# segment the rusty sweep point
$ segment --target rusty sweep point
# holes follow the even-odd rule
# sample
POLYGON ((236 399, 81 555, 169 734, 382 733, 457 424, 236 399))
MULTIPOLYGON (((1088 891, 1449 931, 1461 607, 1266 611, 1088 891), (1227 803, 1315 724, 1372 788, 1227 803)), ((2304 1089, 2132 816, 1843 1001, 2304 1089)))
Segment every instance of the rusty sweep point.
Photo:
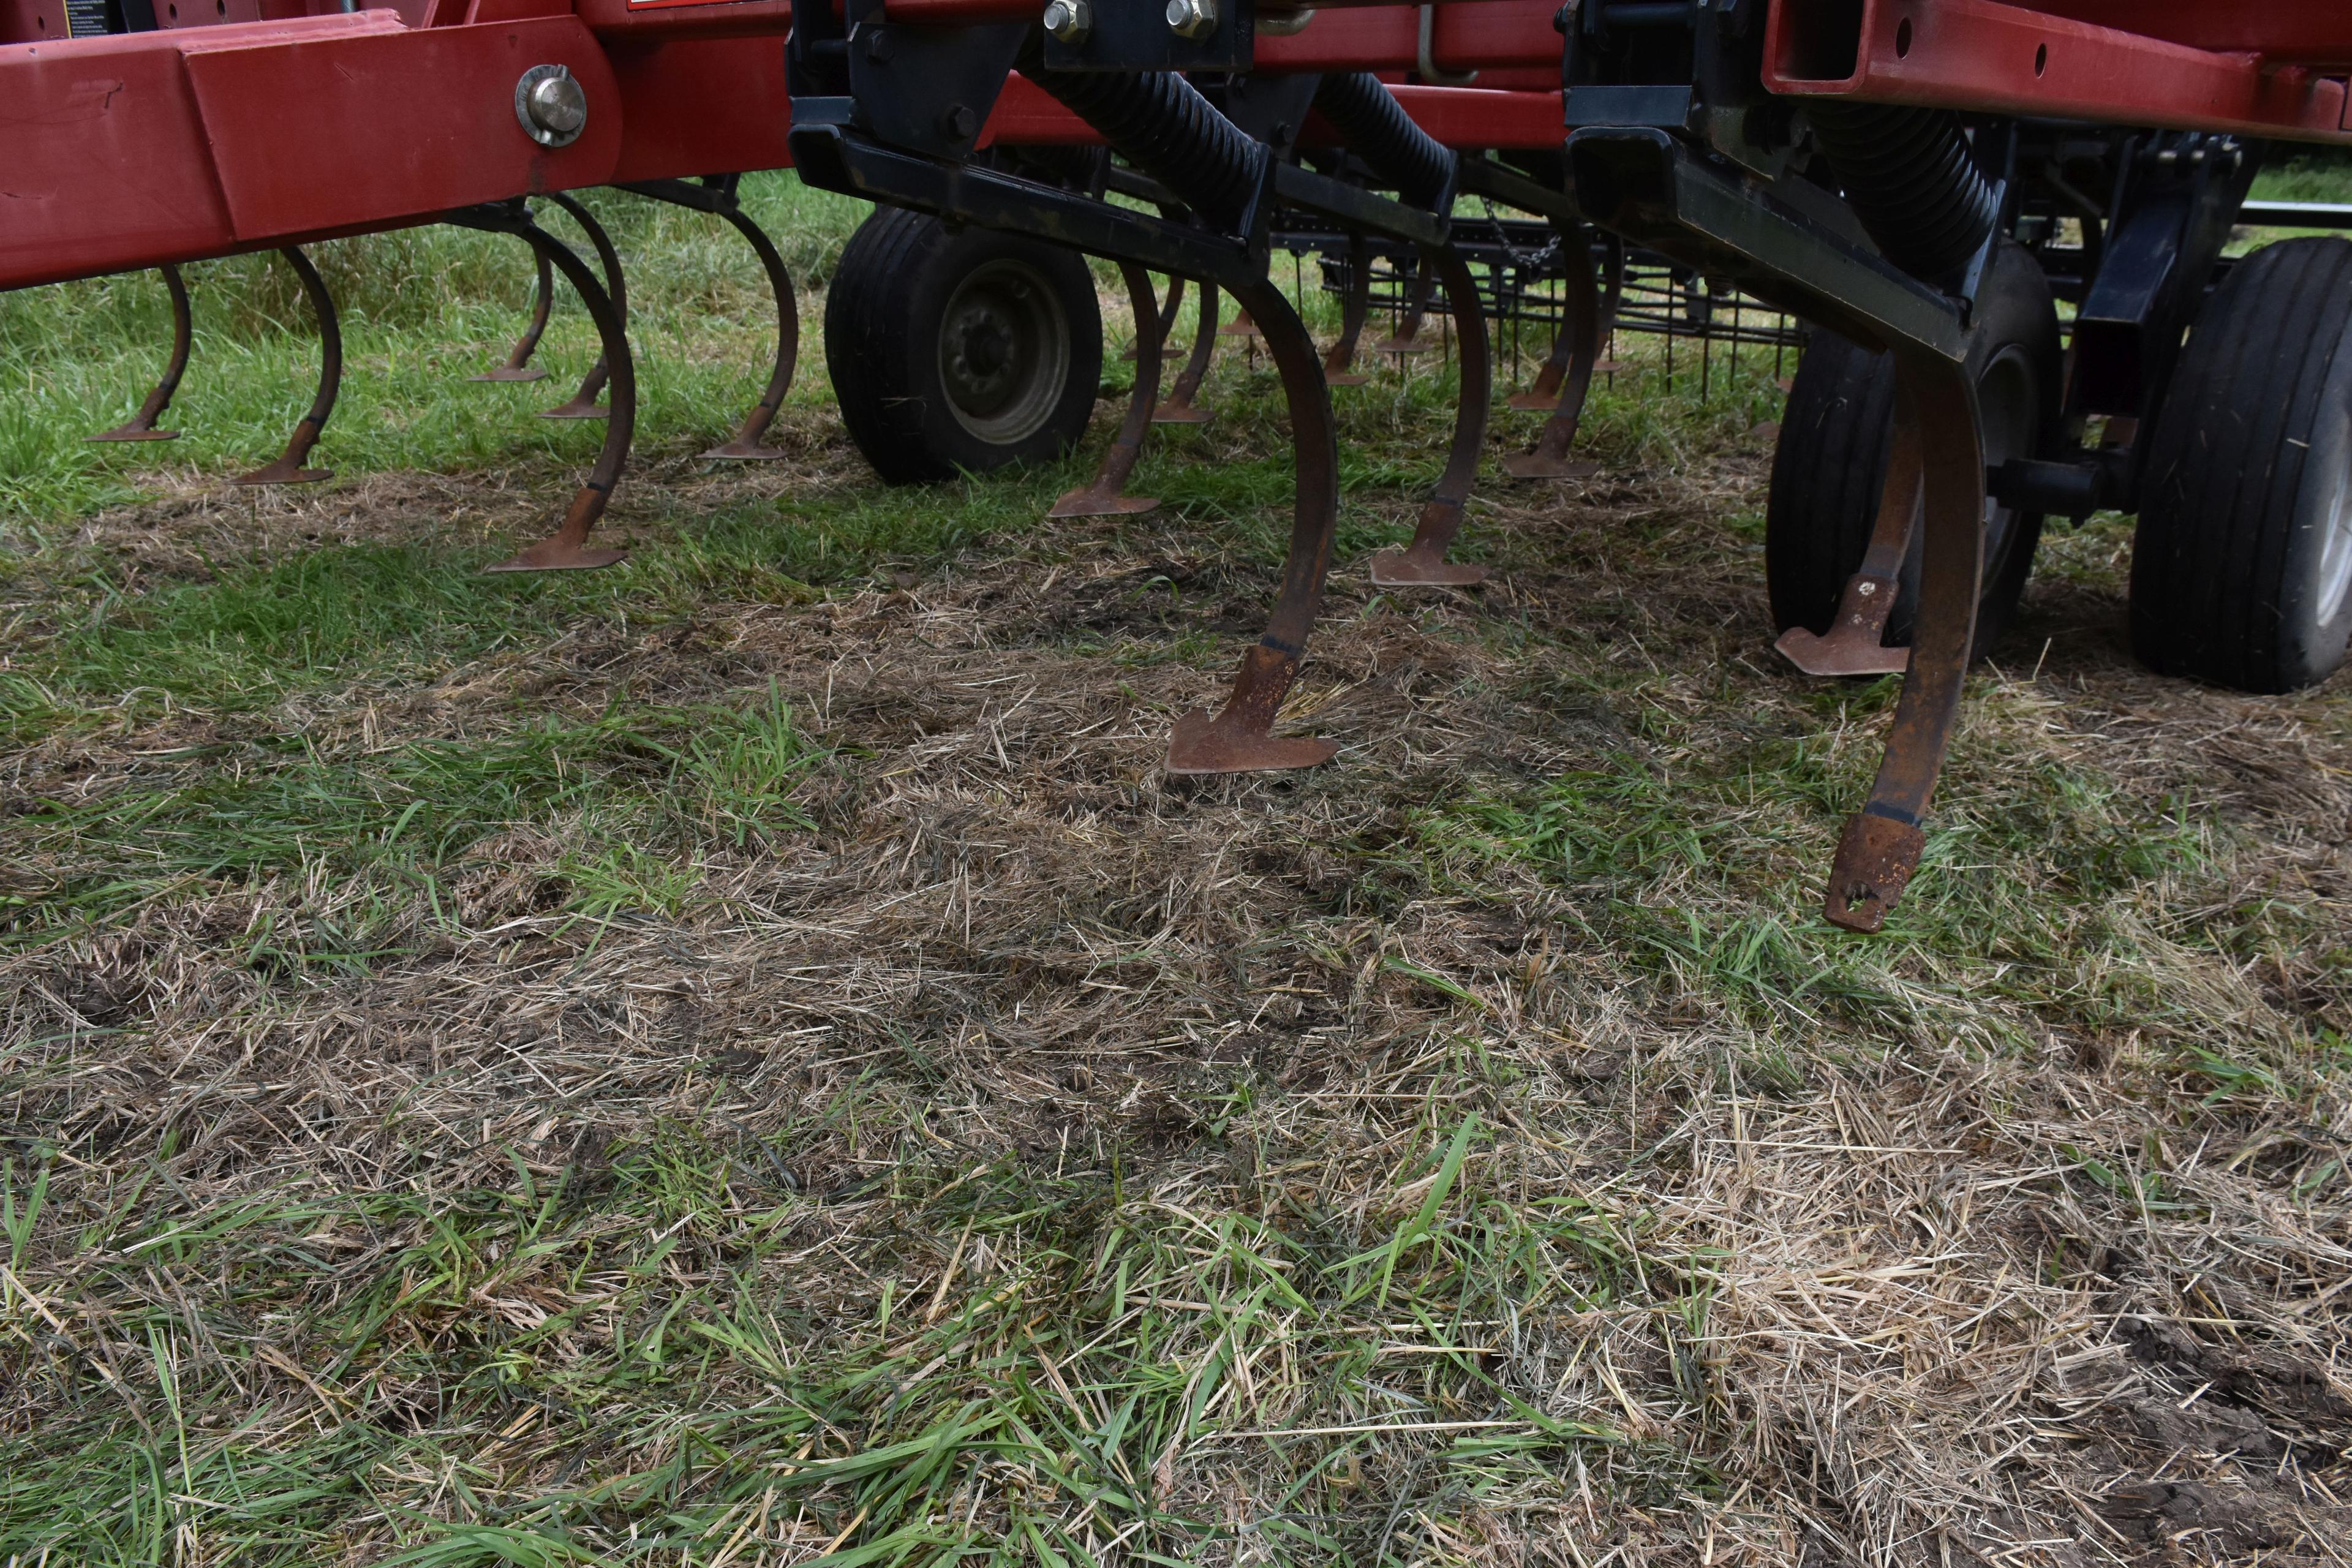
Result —
POLYGON ((1863 812, 1849 818, 1844 825, 1833 862, 1824 911, 1829 921, 1844 929, 1864 933, 1877 932, 1914 874, 1924 848, 1924 834, 1920 826, 1863 812))
POLYGON ((609 418, 610 412, 607 407, 594 401, 593 394, 584 397, 577 396, 558 406, 539 412, 537 417, 551 420, 583 420, 609 418))
POLYGON ((511 558, 482 568, 485 573, 513 573, 603 568, 625 560, 628 554, 626 549, 588 546, 559 534, 534 543, 511 558))
POLYGON ((175 440, 181 438, 181 431, 141 426, 135 421, 84 438, 90 442, 131 442, 175 440))
POLYGON ((1549 414, 1558 401, 1556 392, 1546 392, 1539 386, 1514 394, 1507 400, 1507 406, 1512 410, 1549 414))
POLYGON ((1297 658, 1262 643, 1248 650, 1224 708, 1213 716, 1205 710, 1192 710, 1176 721, 1165 768, 1172 775, 1197 775, 1297 769, 1315 766, 1333 757, 1338 743, 1311 737, 1274 737, 1268 732, 1296 673, 1297 658))
POLYGON ((705 460, 781 461, 788 459, 790 454, 783 449, 769 446, 755 440, 748 442, 738 437, 701 454, 705 460))
POLYGON ((466 377, 467 383, 528 383, 546 379, 550 373, 537 366, 512 367, 502 365, 488 372, 466 377))
POLYGON ((1228 710, 1213 716, 1205 710, 1196 710, 1178 719, 1169 746, 1165 770, 1171 775, 1202 775, 1308 768, 1328 761, 1339 750, 1336 742, 1312 737, 1276 737, 1252 729, 1228 710))
POLYGON ((1838 615, 1826 634, 1816 634, 1801 626, 1790 628, 1775 642, 1775 648, 1804 672, 1817 677, 1864 676, 1906 673, 1911 661, 1909 647, 1884 647, 1881 640, 1900 585, 1895 575, 1866 571, 1858 572, 1844 589, 1838 615))
POLYGON ((234 486, 250 488, 317 483, 331 478, 332 469, 299 468, 299 462, 282 458, 262 468, 233 478, 228 482, 234 486))
POLYGON ((1402 550, 1383 551, 1370 557, 1369 568, 1370 580, 1379 587, 1439 586, 1467 586, 1482 583, 1490 574, 1486 566, 1446 561, 1442 551, 1402 550))
POLYGON ((1156 498, 1126 496, 1114 489, 1107 491, 1095 484, 1075 489, 1063 495, 1045 515, 1050 519, 1067 519, 1137 515, 1155 510, 1161 504, 1156 498))
POLYGON ((1507 455, 1501 460, 1505 471, 1513 478, 1528 479, 1577 479, 1593 477, 1600 472, 1600 465, 1591 461, 1553 457, 1540 451, 1507 455))

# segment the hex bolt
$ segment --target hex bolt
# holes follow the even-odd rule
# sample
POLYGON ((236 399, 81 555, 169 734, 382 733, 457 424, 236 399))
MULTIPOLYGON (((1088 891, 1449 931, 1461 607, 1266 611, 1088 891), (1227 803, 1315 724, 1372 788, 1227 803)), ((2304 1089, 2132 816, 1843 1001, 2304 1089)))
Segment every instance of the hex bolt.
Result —
POLYGON ((584 89, 563 65, 538 65, 524 72, 515 89, 514 106, 518 122, 526 133, 541 145, 561 148, 577 140, 584 128, 588 111, 584 89))
POLYGON ((1171 30, 1179 36, 1191 40, 1200 40, 1213 33, 1218 22, 1217 0, 1168 0, 1164 16, 1171 30))
POLYGON ((944 133, 957 140, 968 140, 976 134, 979 128, 976 115, 969 106, 960 102, 950 104, 941 115, 940 122, 944 133))
POLYGON ((1083 43, 1091 31, 1092 16, 1090 0, 1050 0, 1044 12, 1043 24, 1047 33, 1058 42, 1074 47, 1083 43))

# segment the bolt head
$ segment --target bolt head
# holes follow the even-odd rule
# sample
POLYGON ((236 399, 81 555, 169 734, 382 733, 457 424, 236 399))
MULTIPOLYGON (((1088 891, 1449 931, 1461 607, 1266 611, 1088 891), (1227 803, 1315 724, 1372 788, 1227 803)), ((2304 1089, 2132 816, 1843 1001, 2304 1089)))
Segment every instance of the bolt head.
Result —
POLYGON ((945 133, 957 140, 966 140, 975 135, 979 128, 977 117, 970 107, 961 103, 952 103, 941 114, 940 124, 945 133))
POLYGON ((1058 42, 1074 46, 1082 43, 1091 31, 1092 19, 1090 0, 1051 0, 1045 9, 1043 20, 1045 31, 1058 42))
POLYGON ((548 147, 564 147, 577 139, 583 130, 589 113, 584 90, 565 67, 555 64, 531 67, 518 82, 514 101, 519 125, 535 141, 548 147))
POLYGON ((1178 36, 1193 40, 1204 38, 1215 30, 1218 20, 1217 0, 1167 0, 1165 17, 1170 29, 1178 36))

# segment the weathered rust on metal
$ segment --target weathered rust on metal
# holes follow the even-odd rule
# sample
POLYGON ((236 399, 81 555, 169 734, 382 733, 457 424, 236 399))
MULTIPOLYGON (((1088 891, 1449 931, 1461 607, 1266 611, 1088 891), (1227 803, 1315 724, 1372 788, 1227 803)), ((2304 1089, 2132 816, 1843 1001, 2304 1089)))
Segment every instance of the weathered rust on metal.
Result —
POLYGON ((1274 736, 1269 732, 1299 668, 1328 573, 1338 516, 1337 437, 1328 386, 1307 330, 1279 289, 1262 279, 1235 287, 1241 303, 1259 324, 1282 381, 1293 435, 1295 483, 1294 526, 1280 595, 1259 643, 1248 650, 1224 708, 1213 716, 1204 709, 1185 714, 1175 725, 1165 763, 1170 774, 1183 775, 1292 769, 1318 765, 1336 753, 1336 743, 1319 739, 1274 736))
MULTIPOLYGON (((625 331, 627 318, 626 286, 620 258, 604 228, 581 203, 564 193, 553 192, 547 197, 569 214, 581 227, 596 253, 612 306, 625 331)), ((609 417, 609 411, 599 401, 612 374, 607 357, 601 353, 572 397, 564 403, 538 415, 545 419, 597 419, 609 417)))
POLYGON ((1167 400, 1153 410, 1150 422, 1157 424, 1202 425, 1213 417, 1213 411, 1196 405, 1194 399, 1214 357, 1221 305, 1220 291, 1214 283, 1202 279, 1198 326, 1188 360, 1167 400))
MULTIPOLYGON (((1158 317, 1158 341, 1164 346, 1176 327, 1185 291, 1185 279, 1171 276, 1170 290, 1158 317)), ((1141 340, 1139 336, 1121 352, 1121 361, 1133 362, 1138 358, 1138 347, 1141 340)))
MULTIPOLYGON (((1062 495, 1045 515, 1052 519, 1141 514, 1160 505, 1155 498, 1127 496, 1122 492, 1148 438, 1162 367, 1160 324, 1150 275, 1139 264, 1124 260, 1118 264, 1129 293, 1135 323, 1136 374, 1125 416, 1092 481, 1062 495)), ((1171 279, 1171 293, 1181 288, 1181 279, 1171 279)))
MULTIPOLYGON (((1604 301, 1596 283, 1591 238, 1580 227, 1557 226, 1564 258, 1565 313, 1560 338, 1570 344, 1570 365, 1551 414, 1530 451, 1506 456, 1503 465, 1507 473, 1519 479, 1581 479, 1599 472, 1597 463, 1569 458, 1615 306, 1604 301)), ((1612 267, 1612 297, 1622 268, 1612 267)))
POLYGON ((1369 564, 1370 579, 1377 586, 1467 585, 1485 580, 1487 568, 1446 560, 1448 549, 1460 530, 1485 444, 1491 402, 1492 355, 1476 282, 1465 258, 1454 246, 1423 248, 1423 269, 1438 276, 1445 291, 1460 348, 1460 379, 1455 426, 1448 460, 1434 492, 1419 515, 1415 535, 1404 549, 1376 553, 1369 564))
POLYGON ((338 311, 323 279, 299 247, 287 246, 278 252, 295 270, 318 321, 321 344, 321 371, 312 403, 294 429, 279 457, 263 467, 235 478, 229 482, 242 488, 320 482, 331 477, 331 469, 304 468, 303 463, 320 438, 336 404, 343 365, 338 311))
POLYGON ((465 379, 473 383, 528 383, 548 378, 549 372, 530 363, 549 322, 553 288, 551 269, 545 257, 533 249, 535 281, 531 316, 524 332, 516 341, 504 363, 491 370, 465 379))
MULTIPOLYGON (((1565 318, 1536 380, 1528 389, 1513 395, 1507 401, 1507 406, 1520 413, 1554 411, 1559 404, 1562 384, 1575 357, 1578 336, 1570 321, 1565 318)), ((1601 262, 1603 285, 1599 331, 1604 344, 1613 329, 1623 294, 1624 241, 1612 234, 1604 238, 1601 262)), ((1568 257, 1576 254, 1565 236, 1561 242, 1568 257)), ((1615 366, 1597 363, 1592 367, 1594 374, 1615 366)))
MULTIPOLYGON (((1925 815, 1954 730, 1974 637, 1983 544, 1984 479, 1981 427, 1974 383, 1966 366, 1922 348, 1895 347, 1898 405, 1909 407, 1920 453, 1922 549, 1918 602, 1908 668, 1871 795, 1857 821, 1882 821, 1916 829, 1925 815)), ((1827 917, 1836 924, 1864 932, 1877 931, 1901 890, 1891 871, 1916 864, 1918 843, 1884 829, 1849 825, 1845 832, 1859 846, 1889 843, 1885 881, 1875 882, 1858 873, 1880 871, 1877 862, 1858 862, 1855 875, 1833 878, 1826 904, 1827 917)))
POLYGON ((178 439, 181 432, 157 428, 157 423, 173 397, 184 374, 192 349, 192 314, 186 289, 177 265, 165 262, 158 268, 169 296, 173 329, 173 344, 165 369, 138 411, 122 425, 86 438, 94 442, 165 441, 178 439))
POLYGON ((634 429, 635 405, 633 359, 616 301, 606 292, 598 278, 570 248, 528 221, 514 230, 559 269, 581 298, 598 333, 611 392, 611 406, 603 443, 590 475, 572 500, 556 533, 484 570, 494 573, 588 569, 613 564, 627 557, 625 549, 589 546, 588 535, 605 510, 624 470, 634 429))
POLYGON ((1328 386, 1349 386, 1364 384, 1369 378, 1351 368, 1370 310, 1370 287, 1369 246, 1360 234, 1350 236, 1348 287, 1343 297, 1341 334, 1324 357, 1323 371, 1328 386))
POLYGON ((1917 826, 1864 813, 1849 818, 1843 829, 1833 862, 1827 901, 1828 919, 1844 928, 1867 932, 1882 929, 1886 914, 1900 898, 1916 868, 1924 847, 1924 831, 1917 826))
POLYGON ((758 404, 747 414, 730 440, 703 454, 707 458, 729 460, 782 460, 788 454, 764 443, 763 438, 787 395, 796 366, 800 337, 797 304, 789 271, 772 241, 756 223, 731 203, 718 209, 719 216, 738 230, 759 256, 777 308, 778 342, 771 375, 758 404))
POLYGON ((1398 356, 1431 352, 1439 345, 1423 340, 1420 335, 1436 281, 1433 272, 1425 266, 1418 269, 1405 312, 1392 334, 1372 345, 1371 352, 1398 356))
POLYGON ((1883 646, 1884 632, 1900 590, 1900 573, 1916 527, 1922 503, 1922 446, 1916 416, 1899 397, 1887 470, 1879 505, 1863 562, 1843 588, 1834 619, 1826 633, 1816 634, 1802 626, 1789 627, 1775 643, 1776 649, 1805 673, 1820 677, 1848 677, 1901 673, 1910 666, 1910 649, 1883 646))

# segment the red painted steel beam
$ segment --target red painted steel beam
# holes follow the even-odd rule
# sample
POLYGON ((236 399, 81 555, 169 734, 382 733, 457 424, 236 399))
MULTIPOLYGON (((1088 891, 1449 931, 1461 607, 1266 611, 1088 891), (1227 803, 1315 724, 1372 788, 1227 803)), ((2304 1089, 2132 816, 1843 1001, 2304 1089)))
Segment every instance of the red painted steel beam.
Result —
MULTIPOLYGON (((1564 45, 1551 23, 1559 8, 1554 0, 1483 0, 1479 3, 1441 5, 1435 10, 1432 29, 1432 64, 1447 72, 1517 67, 1547 67, 1557 82, 1564 45)), ((1292 72, 1338 70, 1412 71, 1419 64, 1419 16, 1417 8, 1317 15, 1299 33, 1283 37, 1261 34, 1255 40, 1255 63, 1260 70, 1292 72)))
MULTIPOLYGON (((1864 0, 1858 35, 1851 27, 1852 12, 1806 0, 1774 0, 1768 27, 1763 73, 1764 86, 1778 93, 2324 142, 2352 142, 2344 82, 2301 66, 2268 64, 2260 54, 2208 49, 1990 0, 1864 0)), ((2339 33, 2352 34, 2352 5, 2337 10, 2339 33)), ((2173 9, 2150 3, 2134 13, 2173 9)))
POLYGON ((1399 85, 1391 89, 1420 128, 1444 145, 1463 150, 1530 150, 1560 147, 1566 134, 1561 91, 1495 90, 1477 87, 1452 88, 1399 85))
POLYGON ((7 149, 8 221, 0 226, 0 289, 400 225, 455 206, 611 181, 624 141, 618 88, 602 47, 573 16, 425 29, 405 28, 390 10, 0 47, 0 145, 7 149), (562 63, 582 82, 592 104, 614 105, 567 148, 545 149, 523 132, 513 115, 514 83, 527 67, 562 63))
POLYGON ((2037 0, 2033 9, 2209 50, 2259 53, 2268 63, 2332 68, 2339 71, 2352 68, 2352 8, 2342 0, 2037 0))

